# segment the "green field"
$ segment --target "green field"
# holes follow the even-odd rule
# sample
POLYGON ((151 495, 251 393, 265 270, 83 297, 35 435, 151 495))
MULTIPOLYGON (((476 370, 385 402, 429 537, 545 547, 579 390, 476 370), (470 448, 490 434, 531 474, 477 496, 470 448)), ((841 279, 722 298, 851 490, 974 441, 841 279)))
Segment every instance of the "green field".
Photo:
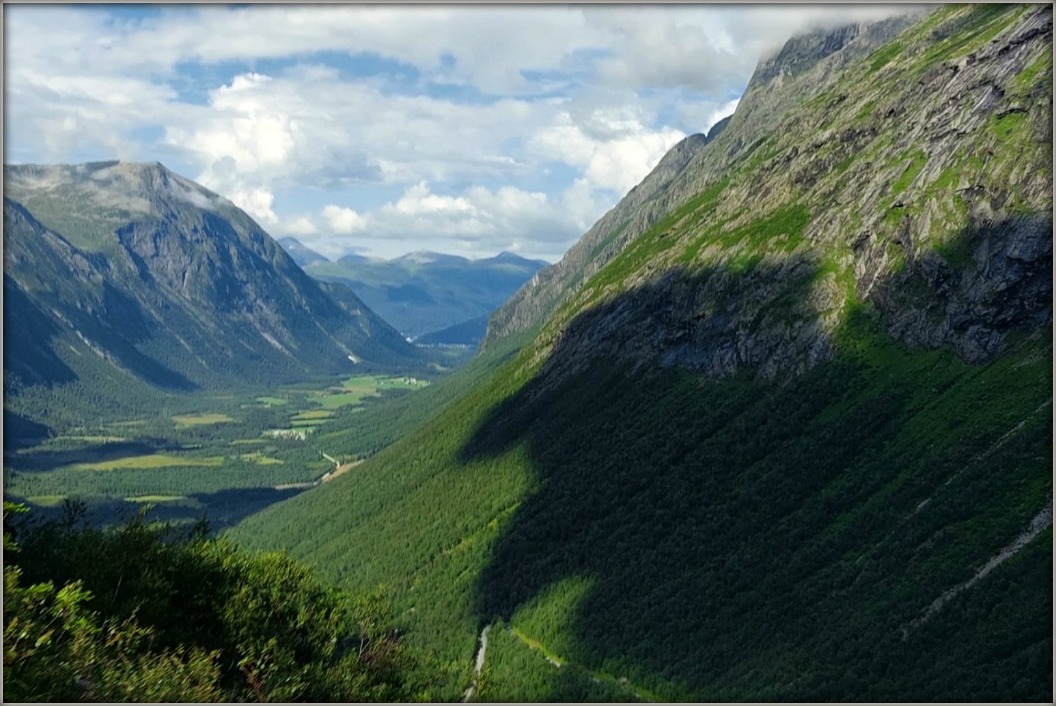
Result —
POLYGON ((239 455, 241 460, 251 462, 260 465, 269 465, 284 464, 283 460, 276 458, 270 457, 260 453, 254 452, 239 455))
POLYGON ((325 409, 314 409, 312 410, 305 410, 291 416, 290 418, 291 422, 310 420, 318 420, 331 418, 334 415, 332 411, 325 409))
POLYGON ((186 427, 226 423, 230 423, 235 421, 233 418, 225 414, 213 413, 203 413, 195 415, 176 415, 171 417, 178 427, 186 427))
POLYGON ((55 507, 61 505, 66 498, 64 495, 38 495, 28 497, 27 500, 33 504, 42 507, 55 507))
POLYGON ((196 456, 178 456, 160 453, 126 457, 102 461, 71 464, 62 468, 77 471, 110 471, 120 469, 149 469, 188 466, 219 466, 225 461, 223 456, 200 457, 196 456))
POLYGON ((155 416, 109 419, 103 413, 93 425, 82 424, 5 458, 5 491, 40 508, 57 508, 66 497, 87 499, 93 507, 164 503, 170 518, 184 506, 187 520, 216 511, 226 517, 242 502, 240 493, 251 499, 245 508, 258 507, 266 498, 249 492, 309 485, 334 467, 321 452, 346 463, 378 450, 374 429, 398 429, 389 422, 396 410, 406 408, 408 395, 428 386, 427 381, 389 375, 359 375, 268 390, 257 389, 229 395, 204 394, 173 397, 168 408, 156 410, 155 416), (324 425, 336 435, 320 442, 315 432, 324 425), (307 439, 282 434, 283 430, 311 434, 307 439), (176 501, 193 494, 201 500, 176 501))

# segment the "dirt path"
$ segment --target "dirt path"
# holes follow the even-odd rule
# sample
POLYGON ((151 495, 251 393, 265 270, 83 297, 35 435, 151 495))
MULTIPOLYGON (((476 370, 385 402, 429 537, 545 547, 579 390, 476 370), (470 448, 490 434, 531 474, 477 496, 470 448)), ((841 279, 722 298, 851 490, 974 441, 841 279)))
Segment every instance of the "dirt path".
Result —
POLYGON ((1002 549, 982 566, 971 579, 955 586, 945 592, 931 603, 924 611, 921 616, 902 629, 903 639, 907 637, 910 628, 916 628, 923 624, 942 608, 946 603, 958 594, 967 589, 986 576, 995 568, 1016 554, 1025 546, 1053 523, 1053 513, 1052 498, 1048 503, 1033 519, 1027 529, 1008 545, 1002 549))
POLYGON ((363 463, 362 459, 343 464, 337 466, 334 471, 328 472, 319 479, 322 483, 326 483, 343 474, 363 463))
POLYGON ((484 666, 487 646, 488 633, 492 625, 489 624, 483 628, 479 640, 479 647, 476 658, 473 680, 470 686, 466 691, 463 699, 463 703, 469 702, 475 692, 479 682, 480 675, 484 666))
POLYGON ((539 650, 550 664, 559 669, 568 664, 587 673, 595 683, 608 683, 623 689, 640 700, 646 702, 663 701, 655 695, 632 683, 625 677, 618 678, 606 673, 592 670, 582 665, 576 665, 564 659, 558 657, 551 652, 541 643, 529 637, 514 626, 509 631, 531 650, 539 650))

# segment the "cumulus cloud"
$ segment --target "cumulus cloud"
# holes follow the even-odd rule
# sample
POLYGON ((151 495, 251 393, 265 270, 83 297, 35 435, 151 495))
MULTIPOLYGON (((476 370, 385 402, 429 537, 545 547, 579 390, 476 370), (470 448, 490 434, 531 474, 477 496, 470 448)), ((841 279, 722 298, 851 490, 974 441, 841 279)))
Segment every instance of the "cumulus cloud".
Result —
POLYGON ((400 238, 441 238, 453 248, 505 247, 551 254, 587 229, 620 195, 634 186, 685 133, 706 130, 734 106, 758 59, 779 46, 792 33, 820 25, 879 18, 907 8, 856 6, 395 7, 391 6, 162 6, 127 14, 113 6, 16 6, 5 7, 5 156, 12 161, 79 161, 114 158, 160 160, 240 205, 270 230, 318 239, 334 246, 376 233, 386 244, 400 238), (372 188, 389 190, 372 202, 361 194, 372 188))
POLYGON ((341 207, 334 205, 328 205, 322 209, 322 215, 331 231, 338 234, 348 234, 360 232, 367 228, 367 220, 353 209, 341 207))
POLYGON ((309 236, 318 233, 318 228, 308 216, 299 216, 284 221, 281 225, 282 233, 286 235, 295 236, 309 236))
POLYGON ((457 194, 435 194, 428 183, 422 182, 411 187, 395 201, 390 201, 366 216, 370 227, 362 236, 373 241, 370 246, 385 249, 385 243, 408 238, 437 249, 437 245, 448 243, 467 254, 515 249, 521 252, 546 255, 552 258, 564 251, 582 232, 583 221, 567 208, 568 203, 565 199, 551 200, 545 193, 523 190, 508 186, 492 189, 481 186, 472 186, 457 194))
POLYGON ((596 113, 584 124, 577 124, 568 112, 558 114, 553 124, 539 131, 532 139, 531 146, 539 155, 583 170, 586 181, 594 188, 607 189, 622 193, 628 191, 641 181, 671 147, 686 136, 682 131, 665 126, 659 129, 649 129, 636 119, 612 114, 596 113))

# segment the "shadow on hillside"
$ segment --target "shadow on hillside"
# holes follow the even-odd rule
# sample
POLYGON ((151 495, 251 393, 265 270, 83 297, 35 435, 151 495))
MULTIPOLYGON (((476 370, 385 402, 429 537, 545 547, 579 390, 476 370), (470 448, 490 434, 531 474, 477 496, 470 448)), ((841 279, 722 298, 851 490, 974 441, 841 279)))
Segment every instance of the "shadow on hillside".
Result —
POLYGON ((158 437, 116 442, 97 443, 73 449, 43 450, 26 452, 15 455, 5 456, 5 465, 19 472, 28 472, 47 471, 71 464, 104 462, 180 449, 181 444, 158 437))
MULTIPOLYGON (((1028 699, 1051 693, 1051 604, 1035 597, 1051 593, 1051 559, 1018 569, 1012 590, 994 578, 903 642, 900 629, 1005 537, 1014 537, 1042 503, 1051 455, 1051 410, 992 455, 983 454, 1008 428, 993 410, 1034 409, 1030 388, 1047 397, 1052 372, 1043 366, 1025 386, 1017 371, 973 368, 946 351, 915 354, 892 342, 872 313, 856 309, 832 335, 820 335, 797 354, 835 350, 798 375, 769 380, 758 372, 776 359, 778 372, 794 370, 791 354, 778 335, 750 341, 731 316, 746 303, 777 326, 783 318, 793 336, 814 316, 799 298, 818 270, 807 261, 736 272, 675 273, 620 296, 574 320, 535 379, 491 412, 462 452, 463 462, 494 458, 523 443, 538 478, 538 490, 524 500, 498 541, 478 583, 477 604, 482 623, 521 612, 515 622, 558 655, 671 698, 697 700, 1028 699), (717 381, 651 363, 634 368, 620 361, 628 353, 655 361, 727 372, 731 362, 745 371, 717 381), (935 542, 951 525, 961 527, 960 542, 935 542), (707 315, 693 320, 691 308, 712 303, 707 315), (957 485, 945 491, 945 480, 966 468, 957 485), (579 578, 590 584, 585 594, 568 587, 579 578), (1014 484, 1036 487, 1027 501, 1014 484), (788 266, 807 270, 788 278, 788 266), (914 515, 924 500, 932 507, 914 515)), ((558 678, 553 697, 572 701, 558 678)))
MULTIPOLYGON (((194 493, 181 500, 159 501, 148 503, 152 506, 145 516, 152 521, 178 523, 195 522, 205 517, 211 530, 218 532, 234 526, 246 518, 273 504, 289 498, 303 491, 302 489, 244 488, 202 493, 194 493)), ((104 526, 122 522, 141 511, 147 503, 114 499, 93 499, 86 502, 86 518, 92 526, 104 526)), ((43 521, 63 518, 63 505, 43 506, 23 501, 31 507, 33 517, 43 521)))

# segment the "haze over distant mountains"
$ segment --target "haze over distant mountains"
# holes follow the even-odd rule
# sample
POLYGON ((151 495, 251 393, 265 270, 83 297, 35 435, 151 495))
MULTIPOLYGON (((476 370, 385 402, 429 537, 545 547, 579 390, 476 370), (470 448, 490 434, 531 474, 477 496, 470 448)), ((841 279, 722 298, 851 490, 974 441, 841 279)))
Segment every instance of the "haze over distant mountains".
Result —
POLYGON ((389 260, 370 258, 355 254, 346 255, 333 262, 293 238, 283 238, 278 241, 306 272, 317 279, 346 285, 373 310, 407 336, 414 338, 447 330, 440 337, 442 342, 472 345, 480 341, 487 325, 481 322, 501 305, 548 262, 526 259, 510 252, 503 252, 493 257, 473 260, 464 257, 431 252, 414 252, 389 260))

